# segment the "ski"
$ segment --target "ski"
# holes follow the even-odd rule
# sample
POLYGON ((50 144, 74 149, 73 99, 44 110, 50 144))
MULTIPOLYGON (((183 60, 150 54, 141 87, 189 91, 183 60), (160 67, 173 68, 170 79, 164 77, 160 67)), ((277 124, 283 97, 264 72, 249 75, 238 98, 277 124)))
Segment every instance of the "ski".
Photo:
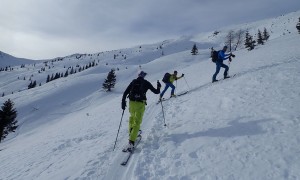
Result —
POLYGON ((187 94, 189 92, 187 91, 177 94, 177 96, 181 96, 187 94))
POLYGON ((166 101, 172 98, 176 98, 176 97, 184 95, 188 93, 190 91, 184 91, 186 92, 182 92, 178 94, 174 97, 167 98, 163 98, 156 103, 157 104, 162 103, 160 102, 166 101))
POLYGON ((140 143, 142 136, 139 134, 135 142, 135 144, 133 150, 131 152, 127 151, 126 154, 127 152, 127 156, 126 156, 121 164, 122 166, 126 166, 130 158, 134 152, 138 144, 140 143))
POLYGON ((215 82, 212 83, 217 83, 227 79, 229 79, 234 77, 238 74, 234 74, 229 77, 224 79, 224 78, 219 80, 215 82))
MULTIPOLYGON (((228 77, 230 78, 225 78, 227 79, 232 78, 237 75, 235 74, 232 75, 228 77)), ((224 78, 223 80, 225 80, 224 78)))

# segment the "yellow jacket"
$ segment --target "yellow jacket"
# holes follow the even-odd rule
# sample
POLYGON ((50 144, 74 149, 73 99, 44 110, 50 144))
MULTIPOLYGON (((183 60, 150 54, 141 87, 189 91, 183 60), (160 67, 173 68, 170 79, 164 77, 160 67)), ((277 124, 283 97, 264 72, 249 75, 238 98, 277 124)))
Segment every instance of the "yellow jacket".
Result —
POLYGON ((173 83, 174 81, 179 79, 183 77, 182 76, 178 77, 174 74, 171 74, 170 79, 170 83, 174 84, 173 83))

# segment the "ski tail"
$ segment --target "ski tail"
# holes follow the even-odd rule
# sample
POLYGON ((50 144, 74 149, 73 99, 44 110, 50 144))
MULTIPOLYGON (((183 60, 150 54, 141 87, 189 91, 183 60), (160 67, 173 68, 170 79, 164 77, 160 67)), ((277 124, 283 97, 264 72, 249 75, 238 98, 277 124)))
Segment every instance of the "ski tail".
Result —
POLYGON ((135 144, 133 150, 129 152, 130 151, 127 151, 127 155, 123 161, 122 161, 120 165, 125 166, 126 166, 135 150, 137 147, 137 146, 140 142, 142 138, 141 133, 140 133, 137 138, 135 142, 135 144))

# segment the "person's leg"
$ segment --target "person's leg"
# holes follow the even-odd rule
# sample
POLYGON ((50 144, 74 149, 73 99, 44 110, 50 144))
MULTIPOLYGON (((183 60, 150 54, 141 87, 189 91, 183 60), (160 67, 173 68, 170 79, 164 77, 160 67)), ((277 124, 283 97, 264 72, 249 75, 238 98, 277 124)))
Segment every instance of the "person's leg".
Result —
POLYGON ((163 91, 161 92, 160 97, 162 98, 164 94, 167 90, 169 87, 169 83, 165 83, 165 87, 163 91))
POLYGON ((213 83, 215 80, 216 82, 216 78, 219 72, 221 67, 219 63, 216 63, 216 70, 212 78, 213 83))
POLYGON ((171 83, 170 84, 171 89, 172 88, 171 92, 171 96, 174 95, 175 90, 175 86, 171 83))
POLYGON ((129 125, 130 123, 130 133, 129 140, 133 142, 135 142, 136 139, 139 131, 140 130, 140 126, 142 122, 142 119, 144 114, 145 108, 145 104, 144 102, 140 102, 130 101, 129 103, 130 113, 131 115, 129 125))
POLYGON ((227 65, 223 64, 222 63, 222 67, 225 68, 224 74, 224 78, 226 78, 228 73, 229 67, 227 65))

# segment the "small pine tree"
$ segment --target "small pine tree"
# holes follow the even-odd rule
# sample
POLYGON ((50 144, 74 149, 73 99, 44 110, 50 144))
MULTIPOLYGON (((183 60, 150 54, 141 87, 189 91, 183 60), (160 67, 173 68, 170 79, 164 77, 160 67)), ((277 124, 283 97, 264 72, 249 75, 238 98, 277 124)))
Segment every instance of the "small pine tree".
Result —
POLYGON ((15 131, 18 126, 16 125, 17 123, 16 116, 17 118, 17 112, 15 108, 14 107, 13 108, 14 104, 9 98, 3 105, 1 108, 0 113, 0 143, 1 141, 1 140, 5 139, 9 132, 15 132, 15 131))
POLYGON ((192 55, 194 55, 198 54, 198 49, 196 45, 197 44, 194 44, 192 50, 191 51, 192 55))
POLYGON ((33 81, 32 83, 32 80, 28 86, 28 89, 35 88, 37 83, 35 82, 37 81, 33 81))
POLYGON ((113 69, 108 73, 107 80, 106 78, 103 84, 103 89, 107 91, 111 91, 112 88, 114 88, 116 80, 115 70, 113 69))
POLYGON ((70 74, 74 74, 74 70, 72 66, 70 73, 70 74))
POLYGON ((250 35, 248 31, 246 32, 245 45, 244 43, 245 47, 246 48, 250 51, 251 50, 253 50, 256 45, 255 46, 256 41, 254 41, 252 36, 250 35))
POLYGON ((50 80, 51 81, 55 80, 54 79, 54 75, 52 73, 50 80))
POLYGON ((298 32, 300 35, 300 18, 299 16, 299 21, 296 26, 297 30, 298 28, 298 32))
POLYGON ((64 77, 67 77, 68 75, 68 71, 67 69, 64 75, 64 77))
POLYGON ((60 78, 60 73, 56 73, 54 77, 54 79, 56 79, 60 78))
POLYGON ((31 89, 33 85, 32 80, 28 86, 28 89, 31 89))
POLYGON ((36 81, 37 80, 35 80, 32 85, 32 88, 35 88, 37 84, 36 81))
POLYGON ((48 75, 46 81, 46 83, 50 82, 50 75, 48 75))
POLYGON ((262 34, 260 30, 258 30, 257 43, 261 45, 264 45, 264 41, 262 40, 264 40, 262 34))
POLYGON ((266 41, 268 40, 270 36, 269 33, 266 28, 264 28, 263 35, 263 40, 266 41))

